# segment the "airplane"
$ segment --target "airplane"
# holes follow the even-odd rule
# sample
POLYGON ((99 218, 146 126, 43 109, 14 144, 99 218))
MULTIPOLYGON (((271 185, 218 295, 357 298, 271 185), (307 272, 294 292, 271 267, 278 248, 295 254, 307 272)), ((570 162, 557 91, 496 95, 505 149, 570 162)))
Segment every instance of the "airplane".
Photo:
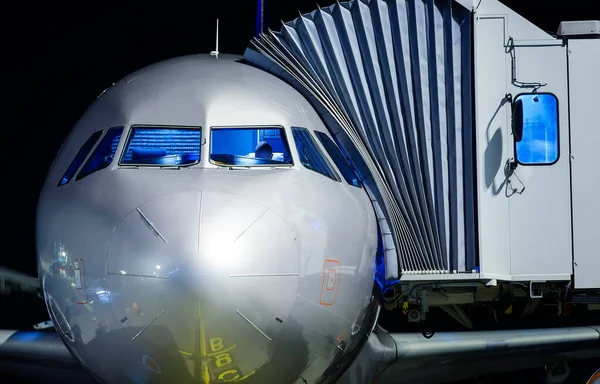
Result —
POLYGON ((599 384, 600 382, 600 369, 599 369, 590 376, 586 382, 586 384, 599 384))
MULTIPOLYGON (((485 263, 467 274, 468 257, 458 273, 445 272, 440 243, 432 240, 445 230, 440 225, 434 237, 421 236, 419 222, 409 231, 402 231, 399 200, 391 200, 390 173, 359 134, 353 135, 351 114, 319 87, 312 87, 308 73, 293 72, 303 64, 282 41, 263 36, 242 56, 214 53, 174 58, 153 64, 123 78, 104 91, 79 120, 57 154, 40 195, 36 221, 36 242, 41 292, 56 334, 35 332, 0 332, 0 372, 27 375, 84 367, 86 374, 75 380, 91 379, 104 383, 347 383, 441 382, 493 371, 502 362, 508 370, 600 356, 600 325, 512 330, 445 332, 388 332, 380 323, 383 313, 400 307, 411 323, 422 324, 431 307, 439 307, 470 329, 474 325, 462 308, 474 304, 490 309, 504 294, 538 303, 545 293, 554 294, 564 275, 547 279, 492 276, 485 263), (42 362, 53 362, 48 372, 42 362), (311 91, 304 94, 298 84, 311 91)), ((528 139, 522 124, 533 99, 547 100, 544 92, 505 98, 499 108, 511 106, 513 135, 528 139)), ((329 12, 357 12, 384 6, 384 2, 355 0, 312 13, 315 20, 329 12)), ((465 8, 468 15, 509 12, 494 0, 485 0, 465 8)), ((584 271, 575 273, 575 292, 580 281, 590 282, 594 277, 584 271)), ((513 175, 526 166, 526 157, 508 166, 513 175)), ((595 299, 595 282, 577 300, 595 299)), ((495 23, 481 34, 501 31, 495 23)), ((489 247, 489 238, 481 237, 482 246, 489 247)), ((562 39, 554 39, 554 48, 564 44, 562 39)))

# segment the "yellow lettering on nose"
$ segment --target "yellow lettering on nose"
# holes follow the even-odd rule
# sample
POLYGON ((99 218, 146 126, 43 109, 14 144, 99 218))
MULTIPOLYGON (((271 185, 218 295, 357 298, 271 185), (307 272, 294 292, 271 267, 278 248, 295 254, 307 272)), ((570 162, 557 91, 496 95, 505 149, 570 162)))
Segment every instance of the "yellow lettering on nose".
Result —
POLYGON ((232 359, 229 353, 225 353, 223 354, 217 355, 215 358, 215 363, 217 367, 221 367, 225 365, 230 364, 232 361, 232 359))
POLYGON ((219 374, 218 379, 219 379, 225 382, 231 382, 235 381, 240 377, 239 372, 233 369, 230 369, 219 374))
POLYGON ((220 337, 214 337, 216 338, 211 338, 209 342, 210 343, 210 347, 212 352, 217 352, 223 349, 223 339, 220 337))
POLYGON ((244 380, 253 375, 256 371, 252 370, 254 371, 252 371, 244 376, 238 379, 240 380, 237 381, 241 381, 244 380))
MULTIPOLYGON (((223 337, 216 336, 218 337, 213 337, 208 340, 208 346, 204 346, 202 349, 202 355, 205 362, 210 362, 214 363, 214 368, 218 369, 226 366, 230 366, 224 371, 219 373, 213 371, 215 378, 220 382, 237 382, 245 379, 253 375, 256 371, 253 371, 244 376, 240 371, 238 367, 232 365, 234 362, 233 356, 229 352, 238 347, 234 344, 227 347, 226 348, 223 337)), ((203 368, 204 378, 206 383, 212 375, 208 372, 206 363, 203 368)), ((201 339, 205 341, 204 323, 201 321, 201 339)), ((182 354, 186 354, 186 352, 181 350, 182 354)))
POLYGON ((214 357, 215 355, 224 353, 229 352, 234 349, 238 347, 236 346, 238 345, 234 344, 224 349, 219 350, 215 352, 208 353, 207 356, 210 357, 214 357))

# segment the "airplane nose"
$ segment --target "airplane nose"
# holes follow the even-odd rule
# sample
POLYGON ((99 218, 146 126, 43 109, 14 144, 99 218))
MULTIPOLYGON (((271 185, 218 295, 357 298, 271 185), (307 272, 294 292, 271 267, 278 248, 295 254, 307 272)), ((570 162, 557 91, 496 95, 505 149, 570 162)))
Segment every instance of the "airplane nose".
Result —
POLYGON ((247 197, 225 192, 201 191, 191 191, 165 195, 152 200, 136 208, 123 218, 114 229, 107 260, 107 274, 113 274, 167 278, 190 268, 204 275, 236 276, 241 275, 297 274, 298 264, 296 244, 292 230, 280 217, 267 207, 247 197))
POLYGON ((163 326, 172 336, 182 356, 189 360, 190 372, 220 381, 247 374, 268 361, 268 344, 283 327, 295 301, 298 283, 298 251, 293 231, 280 216, 267 207, 247 197, 225 192, 209 191, 186 191, 159 197, 140 206, 125 216, 115 228, 111 240, 106 264, 111 304, 123 327, 163 326))

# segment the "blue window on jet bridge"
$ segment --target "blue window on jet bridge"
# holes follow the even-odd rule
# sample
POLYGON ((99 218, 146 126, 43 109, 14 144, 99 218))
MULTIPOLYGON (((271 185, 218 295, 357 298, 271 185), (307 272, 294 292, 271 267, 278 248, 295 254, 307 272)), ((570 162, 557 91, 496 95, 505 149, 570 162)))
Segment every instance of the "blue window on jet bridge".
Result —
POLYGON ((340 149, 324 132, 315 131, 316 136, 318 137, 326 151, 327 151, 330 157, 337 167, 348 184, 361 188, 358 177, 350 167, 340 149))
POLYGON ((103 131, 99 129, 99 131, 92 133, 88 139, 86 140, 77 153, 69 166, 63 175, 58 184, 60 186, 67 184, 73 177, 83 162, 98 140, 101 135, 103 131))
POLYGON ((293 164, 284 128, 272 127, 212 127, 210 141, 210 162, 217 165, 226 166, 255 167, 266 167, 289 166, 293 164))
POLYGON ((91 174, 107 167, 112 163, 118 145, 123 131, 123 127, 113 127, 108 130, 102 138, 78 175, 77 175, 76 180, 80 180, 85 177, 91 174))
POLYGON ((558 100, 555 95, 548 93, 538 93, 534 94, 523 94, 515 96, 515 103, 520 100, 522 104, 522 137, 521 141, 515 143, 515 153, 517 161, 521 164, 530 166, 551 165, 555 164, 559 158, 559 141, 558 100))
POLYGON ((341 180, 327 159, 322 153, 313 137, 310 133, 308 129, 304 128, 292 127, 292 133, 302 165, 306 168, 321 174, 336 181, 341 182, 341 180))
POLYGON ((163 127, 133 126, 129 135, 128 141, 120 161, 120 165, 149 166, 161 166, 170 167, 189 166, 198 163, 200 159, 201 137, 201 127, 163 127))

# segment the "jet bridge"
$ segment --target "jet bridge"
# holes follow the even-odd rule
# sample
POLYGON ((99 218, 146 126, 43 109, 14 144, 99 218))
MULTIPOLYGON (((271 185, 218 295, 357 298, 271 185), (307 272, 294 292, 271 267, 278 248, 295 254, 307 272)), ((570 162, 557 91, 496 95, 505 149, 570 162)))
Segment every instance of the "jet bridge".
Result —
POLYGON ((423 0, 405 1, 353 0, 313 11, 283 25, 280 31, 261 35, 244 54, 247 61, 283 79, 305 95, 318 112, 363 179, 378 216, 384 244, 386 278, 407 281, 477 280, 535 282, 570 282, 575 265, 575 288, 600 288, 600 277, 591 271, 600 270, 591 237, 596 227, 588 218, 600 216, 600 204, 589 195, 599 184, 588 164, 600 137, 599 130, 589 130, 592 121, 598 121, 598 108, 589 108, 591 91, 600 87, 597 74, 586 64, 600 61, 597 36, 597 22, 576 26, 564 24, 562 36, 549 35, 496 0, 423 0), (532 104, 546 108, 535 115, 532 104), (578 105, 569 104, 569 98, 578 100, 578 105), (582 160, 578 163, 573 151, 577 151, 582 160), (587 266, 580 269, 578 259, 587 266), (567 68, 570 61, 577 69, 567 68))
POLYGON ((395 241, 385 238, 387 278, 394 278, 402 274, 434 274, 456 272, 472 272, 475 268, 475 240, 472 121, 471 62, 472 21, 470 11, 451 1, 351 1, 316 10, 284 25, 279 33, 264 35, 254 42, 263 57, 250 50, 245 53, 247 59, 292 83, 311 100, 344 149, 349 154, 374 198, 382 208, 385 232, 395 241), (267 57, 279 65, 274 66, 267 57))

